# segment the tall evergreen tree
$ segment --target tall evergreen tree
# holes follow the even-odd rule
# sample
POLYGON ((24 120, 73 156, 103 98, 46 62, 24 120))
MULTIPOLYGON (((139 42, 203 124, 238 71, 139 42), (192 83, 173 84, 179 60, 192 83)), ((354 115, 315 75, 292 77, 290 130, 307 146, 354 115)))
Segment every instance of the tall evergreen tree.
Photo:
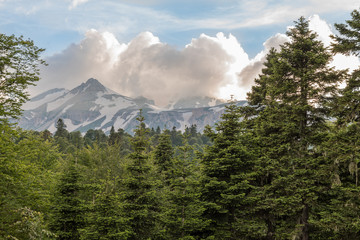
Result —
POLYGON ((318 197, 330 187, 329 179, 324 177, 331 166, 329 160, 323 158, 318 148, 324 140, 327 132, 326 120, 330 118, 330 112, 326 106, 330 98, 336 94, 337 86, 343 78, 344 72, 336 71, 328 66, 332 56, 319 40, 314 32, 309 30, 308 22, 302 16, 286 34, 291 39, 282 46, 279 52, 272 50, 268 56, 262 75, 255 81, 255 85, 248 95, 249 104, 255 106, 256 111, 243 108, 244 117, 248 119, 247 126, 252 128, 261 150, 259 154, 258 168, 263 171, 263 177, 259 177, 258 182, 260 189, 256 194, 262 199, 257 207, 259 214, 264 213, 263 218, 267 226, 266 239, 287 238, 309 240, 311 226, 316 223, 316 211, 319 204, 318 197))
POLYGON ((156 214, 157 208, 156 193, 153 187, 153 183, 150 177, 149 155, 147 151, 149 143, 148 130, 144 122, 144 118, 140 110, 140 114, 137 118, 139 124, 135 131, 135 135, 132 141, 133 152, 129 156, 130 163, 127 168, 128 172, 128 176, 124 181, 125 186, 124 195, 124 202, 123 211, 127 220, 130 224, 131 231, 131 235, 129 239, 149 239, 154 233, 153 231, 156 224, 156 214))
POLYGON ((201 184, 202 188, 202 198, 205 203, 205 208, 204 217, 210 221, 210 225, 208 226, 204 235, 216 239, 240 239, 242 236, 239 224, 243 213, 247 195, 251 188, 249 174, 252 169, 251 156, 245 147, 241 142, 242 127, 240 121, 240 115, 234 101, 226 107, 226 111, 222 116, 221 120, 216 127, 216 133, 207 127, 207 135, 213 140, 213 145, 207 148, 202 158, 203 179, 201 184))
POLYGON ((63 120, 64 119, 59 118, 57 122, 56 123, 56 131, 54 135, 55 138, 60 138, 58 137, 67 138, 69 137, 69 133, 66 129, 67 126, 66 125, 63 120))
MULTIPOLYGON (((332 106, 335 114, 335 116, 339 125, 342 125, 354 122, 359 122, 360 118, 360 96, 359 92, 360 86, 360 65, 359 68, 353 72, 351 74, 346 83, 346 87, 342 90, 340 95, 332 106)), ((332 36, 336 42, 332 44, 333 50, 336 53, 342 53, 347 55, 352 54, 360 57, 360 14, 359 10, 354 10, 351 14, 352 18, 351 20, 347 20, 345 24, 334 24, 340 35, 332 36)))
POLYGON ((66 150, 71 150, 69 140, 69 133, 66 128, 67 127, 63 120, 61 118, 57 121, 56 125, 56 129, 57 129, 54 135, 54 137, 55 141, 59 148, 60 152, 65 153, 68 151, 66 150))
POLYGON ((174 149, 172 147, 170 135, 165 132, 159 135, 159 142, 154 151, 154 162, 158 169, 158 173, 164 177, 164 180, 166 183, 171 176, 171 173, 173 162, 174 149))
POLYGON ((184 135, 183 138, 183 146, 178 147, 178 155, 172 159, 172 164, 166 167, 171 172, 168 176, 164 192, 165 196, 163 202, 162 207, 164 214, 162 216, 166 231, 165 239, 196 239, 204 226, 204 222, 201 215, 204 209, 200 201, 199 180, 199 168, 197 160, 192 157, 192 148, 188 142, 188 136, 184 135))
MULTIPOLYGON (((353 219, 360 219, 360 211, 358 207, 360 202, 360 198, 358 194, 360 189, 359 184, 359 167, 360 157, 359 153, 360 135, 359 131, 360 127, 360 68, 350 73, 346 80, 346 84, 345 88, 340 90, 340 95, 335 98, 331 106, 336 121, 329 139, 324 145, 323 150, 328 158, 333 159, 334 165, 332 173, 333 177, 333 181, 332 188, 329 194, 332 198, 322 211, 323 217, 323 228, 328 229, 329 234, 335 239, 358 239, 360 236, 360 222, 353 219)), ((346 21, 346 24, 334 24, 340 35, 332 36, 335 41, 332 46, 335 53, 339 52, 348 55, 352 54, 360 57, 360 13, 357 9, 351 13, 352 19, 346 21)))
POLYGON ((346 21, 346 24, 341 23, 341 24, 337 23, 335 24, 335 28, 337 29, 340 34, 341 35, 332 36, 332 37, 335 41, 336 42, 332 44, 334 52, 338 52, 346 54, 354 54, 358 56, 360 56, 360 34, 359 36, 360 28, 360 9, 358 10, 353 10, 351 14, 352 18, 352 19, 346 21))
POLYGON ((79 171, 74 163, 70 163, 63 173, 57 185, 56 191, 54 195, 53 206, 53 211, 51 227, 58 237, 59 240, 75 240, 80 239, 80 234, 79 230, 84 227, 84 215, 83 201, 80 197, 80 195, 82 188, 80 181, 80 175, 79 171))
POLYGON ((109 179, 104 179, 101 184, 100 191, 98 191, 90 209, 88 213, 87 227, 83 230, 82 239, 91 240, 91 239, 98 240, 98 239, 105 240, 116 240, 127 239, 129 231, 127 231, 126 226, 125 218, 121 215, 121 202, 118 195, 115 191, 114 181, 109 179))
POLYGON ((109 145, 114 145, 116 143, 117 139, 117 135, 115 131, 114 126, 112 126, 110 130, 110 132, 108 142, 109 145))

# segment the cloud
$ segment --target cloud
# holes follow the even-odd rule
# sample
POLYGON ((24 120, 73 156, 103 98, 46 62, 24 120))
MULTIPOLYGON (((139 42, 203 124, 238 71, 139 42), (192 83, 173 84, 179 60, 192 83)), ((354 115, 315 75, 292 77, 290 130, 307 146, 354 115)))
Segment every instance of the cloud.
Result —
POLYGON ((96 78, 110 88, 122 94, 133 97, 142 96, 152 99, 158 104, 164 106, 173 100, 186 97, 197 96, 218 96, 220 88, 234 83, 236 79, 235 71, 248 63, 248 57, 235 38, 231 35, 227 37, 220 33, 215 37, 210 37, 204 34, 197 38, 180 50, 162 42, 150 32, 144 32, 140 34, 127 44, 118 42, 114 35, 108 32, 101 33, 95 30, 91 30, 86 33, 85 37, 80 43, 71 45, 62 52, 54 55, 47 59, 49 66, 42 69, 41 74, 42 78, 38 88, 43 90, 58 87, 72 88, 91 77, 96 78))
POLYGON ((289 41, 289 39, 286 35, 282 34, 276 34, 276 35, 269 38, 268 40, 263 43, 264 49, 259 53, 255 56, 255 58, 250 61, 248 65, 244 67, 238 76, 239 78, 239 83, 240 87, 250 90, 252 85, 254 84, 254 79, 258 77, 259 73, 260 74, 263 67, 263 63, 265 62, 266 58, 266 56, 269 52, 271 48, 274 48, 278 50, 280 49, 280 45, 284 44, 285 42, 289 41))
MULTIPOLYGON (((162 42, 150 32, 143 32, 127 43, 121 43, 111 32, 100 32, 96 30, 91 30, 86 32, 84 39, 78 43, 70 45, 62 52, 47 58, 49 66, 42 69, 41 74, 42 79, 38 87, 31 92, 36 94, 47 89, 58 87, 62 87, 70 89, 92 77, 97 78, 105 85, 121 94, 132 97, 143 96, 154 100, 158 104, 164 106, 171 101, 186 97, 199 96, 221 97, 228 99, 232 93, 238 99, 246 99, 246 92, 250 90, 255 78, 260 74, 267 54, 272 47, 279 49, 282 44, 289 40, 285 34, 277 34, 271 37, 263 43, 263 50, 250 60, 238 41, 233 35, 226 36, 220 32, 214 37, 203 34, 193 40, 181 50, 162 42)), ((310 18, 310 28, 318 32, 319 37, 326 45, 330 44, 329 34, 332 33, 330 26, 316 15, 310 18)), ((360 65, 359 58, 336 55, 332 64, 338 68, 355 68, 360 65)))
POLYGON ((42 68, 41 75, 42 79, 38 88, 32 90, 38 93, 39 88, 47 89, 58 87, 70 88, 74 87, 83 81, 91 77, 99 78, 99 81, 109 71, 113 62, 117 57, 117 55, 126 48, 125 44, 119 44, 112 34, 107 32, 101 34, 95 30, 89 30, 86 34, 84 39, 80 43, 71 45, 61 52, 47 58, 46 60, 49 65, 42 68))
POLYGON ((345 0, 341 1, 333 0, 317 0, 295 1, 288 1, 284 0, 280 1, 262 0, 255 1, 249 0, 243 0, 236 4, 230 0, 228 7, 226 9, 226 3, 220 7, 216 17, 210 16, 200 19, 194 18, 188 21, 180 21, 184 26, 196 28, 234 29, 253 27, 263 26, 275 24, 286 23, 293 21, 302 16, 308 17, 315 13, 320 14, 325 14, 334 13, 339 14, 340 12, 351 11, 360 7, 359 0, 345 0))
POLYGON ((88 0, 72 0, 71 3, 70 7, 69 5, 69 10, 76 8, 78 5, 88 2, 88 0))
POLYGON ((322 41, 325 47, 329 47, 332 41, 331 37, 329 36, 333 34, 332 29, 332 27, 328 24, 324 20, 320 19, 319 15, 315 14, 309 18, 309 29, 317 33, 318 35, 318 40, 322 41))
MULTIPOLYGON (((238 74, 239 80, 239 86, 249 91, 254 82, 254 80, 260 74, 267 55, 270 49, 273 47, 279 51, 281 45, 290 40, 286 35, 282 34, 276 34, 275 36, 271 37, 263 44, 264 50, 257 54, 255 58, 250 61, 248 65, 244 67, 242 71, 238 74)), ((333 32, 331 26, 328 24, 317 15, 312 15, 314 16, 309 17, 309 28, 318 34, 318 40, 322 41, 325 47, 330 47, 332 40, 330 36, 333 32)), ((355 56, 345 56, 341 54, 337 54, 333 57, 333 61, 329 64, 337 69, 348 69, 351 71, 358 68, 360 64, 359 58, 355 56)))
MULTIPOLYGON (((310 22, 309 23, 309 28, 314 31, 318 34, 318 40, 322 41, 323 42, 325 47, 330 47, 330 46, 333 41, 333 39, 329 36, 334 34, 332 27, 323 20, 317 15, 314 15, 309 18, 310 22)), ((334 67, 339 70, 348 69, 352 71, 356 69, 360 66, 360 61, 358 57, 353 55, 351 56, 346 56, 342 54, 336 54, 333 58, 333 60, 330 65, 334 67)))
POLYGON ((360 5, 359 1, 357 0, 345 0, 341 1, 335 0, 308 0, 309 4, 309 7, 313 7, 313 9, 319 9, 318 13, 333 11, 340 11, 342 10, 351 11, 359 7, 360 5))

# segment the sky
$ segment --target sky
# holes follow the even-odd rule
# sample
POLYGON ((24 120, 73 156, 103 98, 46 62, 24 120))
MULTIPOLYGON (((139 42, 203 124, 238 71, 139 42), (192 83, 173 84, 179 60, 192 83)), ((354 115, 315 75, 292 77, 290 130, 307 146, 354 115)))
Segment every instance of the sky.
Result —
MULTIPOLYGON (((37 46, 46 49, 43 55, 49 66, 41 67, 41 78, 36 87, 29 89, 32 96, 53 88, 73 88, 90 78, 95 78, 111 89, 121 94, 132 97, 142 96, 155 100, 156 104, 164 106, 177 99, 198 96, 206 96, 227 99, 232 95, 239 100, 243 100, 260 72, 266 55, 271 47, 277 48, 288 40, 285 34, 288 28, 294 25, 294 22, 302 16, 310 20, 310 28, 317 33, 326 46, 330 45, 330 34, 337 34, 333 23, 342 23, 351 18, 350 12, 360 7, 359 0, 304 0, 300 1, 284 0, 95 0, 0 0, 0 33, 22 35, 33 40, 37 46)), ((339 69, 355 69, 360 65, 359 57, 336 55, 332 65, 339 69)))

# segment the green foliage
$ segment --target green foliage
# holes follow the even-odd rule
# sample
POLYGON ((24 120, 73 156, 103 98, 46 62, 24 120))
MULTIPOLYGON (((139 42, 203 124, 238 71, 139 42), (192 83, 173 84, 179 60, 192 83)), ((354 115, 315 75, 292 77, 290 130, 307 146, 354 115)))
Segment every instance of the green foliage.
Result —
MULTIPOLYGON (((50 207, 49 198, 49 194, 53 181, 51 177, 54 173, 56 166, 60 160, 60 156, 55 147, 49 142, 43 142, 41 138, 35 135, 31 132, 25 132, 12 130, 8 125, 0 125, 1 132, 0 137, 0 238, 5 238, 5 236, 19 236, 19 234, 33 234, 20 229, 27 223, 25 220, 26 215, 21 213, 22 209, 29 209, 37 216, 33 219, 39 227, 43 226, 42 218, 47 216, 50 207)), ((28 230, 32 232, 37 230, 28 230)))
POLYGON ((334 125, 327 141, 323 143, 322 149, 324 153, 324 157, 332 161, 331 164, 332 168, 328 177, 331 182, 331 189, 321 195, 323 202, 320 213, 321 217, 317 227, 328 234, 330 239, 356 239, 360 237, 360 222, 355 219, 359 219, 360 213, 359 205, 360 201, 359 192, 360 188, 358 183, 359 177, 359 171, 358 167, 360 159, 359 148, 360 144, 359 123, 353 123, 345 127, 339 128, 334 125))
POLYGON ((202 158, 203 169, 202 178, 202 198, 205 202, 206 209, 204 215, 211 223, 203 235, 217 239, 238 239, 241 235, 238 226, 240 221, 246 204, 246 196, 249 192, 251 188, 250 181, 251 179, 249 174, 253 168, 251 163, 252 159, 250 154, 241 142, 242 127, 240 121, 240 115, 235 103, 231 103, 226 107, 226 111, 222 116, 222 120, 216 125, 216 133, 207 128, 207 135, 213 140, 213 145, 207 148, 202 158))
POLYGON ((108 138, 105 134, 101 129, 95 130, 93 129, 91 129, 87 131, 84 137, 84 139, 85 145, 92 146, 95 144, 96 144, 99 146, 106 146, 108 141, 108 138))
POLYGON ((344 126, 349 123, 355 122, 359 122, 360 118, 360 95, 359 91, 360 87, 360 70, 355 70, 351 75, 346 81, 346 85, 345 88, 340 90, 340 95, 334 99, 331 104, 331 108, 334 116, 336 120, 338 126, 344 126))
POLYGON ((331 37, 337 42, 332 44, 333 50, 336 52, 338 52, 346 54, 354 54, 358 56, 360 56, 360 34, 359 36, 360 28, 360 14, 359 10, 353 10, 351 14, 352 19, 346 21, 346 24, 335 24, 335 27, 340 34, 341 35, 333 36, 331 37))
POLYGON ((69 133, 69 142, 77 149, 82 149, 84 145, 84 141, 82 136, 80 132, 81 131, 77 131, 69 133))
POLYGON ((82 239, 89 239, 113 240, 128 239, 129 235, 129 231, 127 227, 126 219, 122 215, 121 206, 122 208, 121 201, 119 196, 115 191, 114 182, 110 179, 106 179, 102 181, 100 191, 97 192, 94 199, 88 212, 87 224, 86 228, 82 230, 82 239))
POLYGON ((200 175, 198 162, 192 157, 192 148, 187 141, 187 135, 184 133, 183 142, 183 146, 178 147, 179 155, 174 158, 170 158, 170 164, 167 164, 167 168, 165 178, 165 185, 163 190, 163 198, 161 222, 163 222, 165 229, 164 239, 196 239, 198 234, 204 226, 204 222, 201 216, 203 209, 200 199, 199 175, 200 175))
MULTIPOLYGON (((35 47, 31 41, 0 35, 2 45, 0 99, 4 103, 0 108, 0 180, 0 239, 220 239, 360 239, 360 198, 359 192, 360 132, 359 69, 350 74, 330 68, 331 54, 309 29, 308 22, 301 17, 287 33, 291 40, 282 45, 278 51, 272 49, 267 56, 262 71, 248 96, 249 106, 238 108, 234 102, 230 102, 215 129, 207 127, 204 134, 198 133, 196 125, 186 126, 183 134, 174 127, 161 133, 160 129, 147 129, 141 111, 138 118, 139 124, 133 137, 122 129, 111 128, 109 137, 101 130, 89 130, 83 138, 80 132, 69 133, 62 119, 58 120, 54 137, 47 130, 39 132, 16 129, 7 123, 6 118, 19 116, 21 104, 28 98, 24 89, 38 79, 37 66, 43 63, 37 55, 43 51, 35 47), (340 90, 338 85, 346 78, 346 87, 340 90), (24 66, 17 66, 15 60, 20 60, 24 66)), ((334 38, 333 52, 359 55, 359 10, 354 10, 348 24, 337 24, 340 35, 334 38)))
POLYGON ((174 150, 172 146, 170 135, 165 132, 164 133, 160 135, 158 144, 155 148, 154 153, 154 163, 157 167, 159 175, 164 175, 164 180, 165 182, 171 177, 172 171, 171 173, 173 162, 173 160, 174 150))
POLYGON ((45 50, 34 45, 33 41, 24 39, 23 37, 15 37, 14 35, 8 36, 4 34, 0 34, 0 122, 2 122, 8 118, 18 118, 21 113, 21 106, 29 98, 26 89, 29 85, 34 85, 35 82, 39 80, 39 71, 38 66, 46 63, 40 58, 40 54, 45 50))
POLYGON ((322 203, 319 197, 324 191, 328 191, 331 186, 326 174, 331 170, 331 165, 322 155, 319 148, 326 139, 327 129, 326 121, 330 116, 330 112, 327 106, 331 97, 336 96, 338 83, 344 78, 345 74, 328 67, 332 55, 326 50, 321 42, 316 39, 317 35, 309 30, 308 23, 304 18, 300 18, 286 34, 292 40, 284 44, 279 52, 272 50, 268 56, 263 72, 255 82, 252 92, 248 94, 250 104, 255 105, 255 111, 246 108, 242 111, 246 119, 245 124, 253 131, 254 141, 259 148, 258 156, 257 191, 252 192, 259 201, 252 216, 259 216, 258 223, 263 222, 267 228, 265 236, 269 239, 308 239, 312 228, 317 225, 318 217, 318 210, 322 203))
POLYGON ((181 131, 177 131, 176 127, 174 126, 170 132, 171 139, 173 146, 181 146, 182 144, 182 140, 181 131))
POLYGON ((56 186, 53 201, 51 221, 51 229, 57 234, 57 239, 64 240, 73 240, 80 239, 80 230, 84 225, 84 210, 83 201, 80 197, 81 191, 83 191, 83 187, 80 180, 81 176, 78 168, 74 163, 70 162, 68 166, 64 170, 56 186))
POLYGON ((122 211, 130 225, 131 233, 130 239, 147 239, 153 236, 156 223, 156 213, 158 206, 158 204, 154 187, 154 183, 150 177, 150 173, 151 167, 149 163, 149 155, 147 151, 149 143, 148 129, 145 127, 144 118, 141 111, 138 118, 139 124, 135 131, 135 135, 131 143, 132 144, 133 152, 128 156, 130 161, 127 168, 128 174, 124 182, 125 188, 123 193, 123 198, 124 202, 122 211))
POLYGON ((34 211, 27 207, 19 209, 15 211, 18 215, 18 219, 10 227, 13 231, 11 236, 8 235, 6 239, 19 239, 40 240, 44 240, 53 239, 57 236, 55 234, 47 230, 43 216, 41 212, 34 211))

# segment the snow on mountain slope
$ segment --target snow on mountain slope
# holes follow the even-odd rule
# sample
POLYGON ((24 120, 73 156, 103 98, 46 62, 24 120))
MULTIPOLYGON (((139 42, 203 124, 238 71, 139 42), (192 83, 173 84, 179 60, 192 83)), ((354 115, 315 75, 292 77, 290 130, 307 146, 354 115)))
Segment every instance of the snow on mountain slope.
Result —
POLYGON ((34 109, 46 103, 50 102, 67 93, 68 91, 68 90, 61 88, 56 88, 45 92, 33 98, 29 101, 27 102, 23 105, 23 109, 26 110, 34 109))
MULTIPOLYGON (((179 130, 184 130, 186 126, 197 125, 198 130, 202 131, 206 125, 214 125, 219 119, 225 108, 225 104, 221 101, 215 99, 204 97, 189 99, 185 99, 172 105, 173 109, 165 109, 155 106, 154 102, 145 98, 141 97, 133 99, 119 94, 107 88, 95 79, 92 78, 69 91, 64 89, 56 89, 50 90, 39 95, 34 98, 25 105, 25 110, 22 117, 19 121, 19 126, 25 129, 31 129, 39 131, 47 129, 52 132, 56 131, 56 123, 59 118, 63 119, 68 131, 79 131, 83 133, 90 129, 102 129, 104 132, 108 133, 113 125, 115 129, 121 128, 130 133, 133 133, 133 129, 138 125, 136 118, 139 112, 139 109, 143 109, 143 113, 147 126, 155 128, 159 127, 162 129, 166 128, 170 129, 175 127, 179 130)), ((239 103, 241 106, 245 101, 239 103)))
POLYGON ((191 97, 189 98, 183 98, 173 102, 166 107, 169 109, 178 109, 193 108, 212 107, 217 105, 226 103, 226 101, 214 98, 208 97, 191 97))

